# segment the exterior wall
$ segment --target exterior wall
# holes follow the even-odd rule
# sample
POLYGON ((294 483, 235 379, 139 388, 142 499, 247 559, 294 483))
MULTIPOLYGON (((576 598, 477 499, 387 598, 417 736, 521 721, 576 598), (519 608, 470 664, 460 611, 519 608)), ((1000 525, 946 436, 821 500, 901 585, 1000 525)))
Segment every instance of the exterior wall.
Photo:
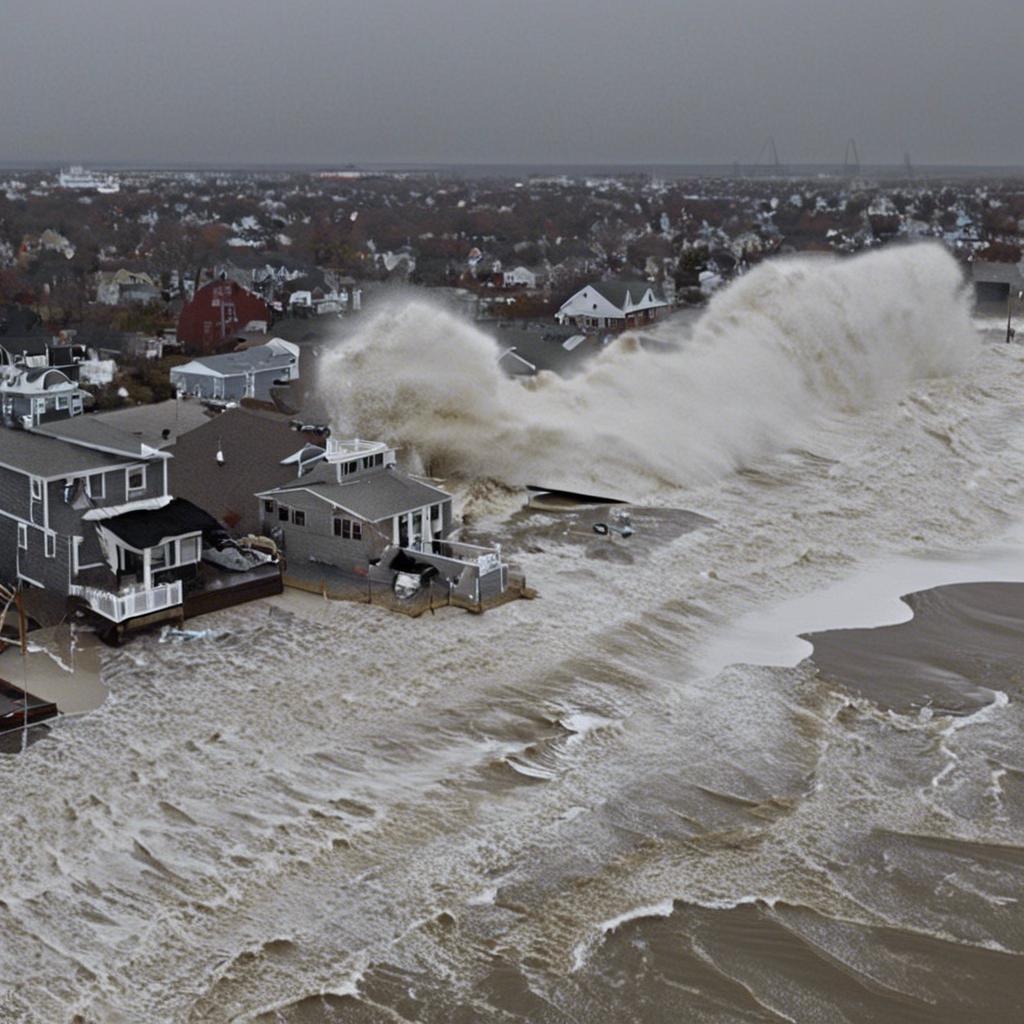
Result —
POLYGON ((172 370, 171 377, 172 383, 184 389, 186 394, 202 398, 238 402, 246 397, 252 397, 258 400, 268 400, 275 380, 295 379, 295 373, 287 368, 256 370, 253 375, 253 395, 246 396, 246 377, 242 375, 227 375, 195 374, 172 370))
MULTIPOLYGON (((44 482, 41 499, 32 499, 30 474, 0 467, 0 567, 3 578, 11 582, 19 575, 64 595, 74 573, 74 547, 76 538, 82 538, 78 548, 78 568, 103 561, 94 527, 82 518, 85 509, 76 509, 65 500, 65 482, 63 478, 44 482), (27 549, 20 549, 17 542, 19 522, 26 524, 27 549), (53 535, 51 555, 46 554, 46 535, 53 535)), ((90 507, 106 507, 137 500, 159 497, 165 494, 163 460, 145 463, 146 476, 144 489, 127 494, 127 469, 143 464, 129 464, 98 470, 95 476, 104 476, 104 496, 91 500, 90 507)))
POLYGON ((359 540, 346 539, 334 534, 334 509, 325 502, 318 502, 322 509, 306 509, 305 526, 297 526, 290 520, 286 522, 279 520, 279 506, 288 506, 287 494, 282 494, 273 511, 268 513, 264 505, 265 499, 260 499, 261 532, 269 536, 281 536, 281 543, 287 560, 292 563, 314 561, 324 562, 348 570, 358 567, 365 567, 370 560, 378 557, 391 541, 390 533, 362 520, 352 520, 360 523, 363 537, 359 540))

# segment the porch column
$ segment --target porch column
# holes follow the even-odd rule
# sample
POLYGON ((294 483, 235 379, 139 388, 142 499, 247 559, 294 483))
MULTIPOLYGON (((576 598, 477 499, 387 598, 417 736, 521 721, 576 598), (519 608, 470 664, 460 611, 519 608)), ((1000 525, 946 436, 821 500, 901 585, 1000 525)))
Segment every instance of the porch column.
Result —
POLYGON ((146 589, 151 589, 151 548, 145 548, 143 552, 143 582, 146 589))

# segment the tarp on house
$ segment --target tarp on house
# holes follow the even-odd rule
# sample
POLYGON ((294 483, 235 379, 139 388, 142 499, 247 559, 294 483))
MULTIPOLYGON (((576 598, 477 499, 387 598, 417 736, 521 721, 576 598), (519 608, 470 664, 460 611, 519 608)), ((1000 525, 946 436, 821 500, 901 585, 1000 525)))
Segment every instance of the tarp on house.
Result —
POLYGON ((200 533, 220 528, 217 520, 205 511, 186 499, 175 498, 162 508, 149 510, 140 509, 102 520, 97 526, 99 531, 108 531, 119 539, 123 545, 139 552, 159 545, 170 539, 193 533, 200 533))

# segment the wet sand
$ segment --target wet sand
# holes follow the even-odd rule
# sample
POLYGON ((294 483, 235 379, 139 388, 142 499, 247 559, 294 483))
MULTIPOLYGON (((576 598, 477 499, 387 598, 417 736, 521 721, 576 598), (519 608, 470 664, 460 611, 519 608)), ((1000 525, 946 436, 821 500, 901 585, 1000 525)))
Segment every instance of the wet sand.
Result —
POLYGON ((868 629, 854 629, 802 634, 813 646, 812 660, 826 680, 873 701, 880 707, 910 714, 926 707, 939 714, 968 714, 994 701, 996 691, 1018 700, 1024 691, 1024 583, 964 583, 907 595, 902 598, 914 616, 909 622, 868 629))

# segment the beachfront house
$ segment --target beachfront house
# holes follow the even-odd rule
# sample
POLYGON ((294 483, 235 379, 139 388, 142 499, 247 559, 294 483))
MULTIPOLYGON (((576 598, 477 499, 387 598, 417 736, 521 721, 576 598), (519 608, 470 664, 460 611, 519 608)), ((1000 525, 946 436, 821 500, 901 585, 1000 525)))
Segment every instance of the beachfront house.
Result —
POLYGON ((356 575, 390 583, 398 572, 430 572, 457 596, 477 601, 501 594, 508 585, 508 567, 501 559, 500 548, 464 544, 451 539, 453 529, 452 496, 440 488, 397 469, 395 450, 382 442, 329 438, 322 463, 300 480, 258 493, 262 532, 275 539, 285 553, 289 574, 305 582, 332 575, 356 575))
POLYGON ((197 358, 170 370, 170 380, 180 395, 196 397, 211 402, 236 403, 246 398, 267 402, 271 400, 271 389, 299 378, 299 347, 280 338, 273 338, 265 344, 230 353, 197 358))
MULTIPOLYGON (((188 615, 188 594, 213 589, 217 607, 280 590, 280 570, 276 567, 228 582, 212 580, 200 568, 204 544, 220 531, 218 522, 204 510, 168 492, 168 455, 90 415, 69 417, 32 425, 30 429, 0 428, 0 582, 24 588, 28 612, 40 622, 55 621, 66 614, 69 603, 92 615, 107 629, 188 615), (231 598, 232 587, 245 583, 231 598)), ((196 613, 211 606, 194 604, 196 613)))
POLYGON ((570 296, 555 315, 559 323, 571 324, 583 331, 619 331, 648 325, 656 321, 668 308, 668 304, 652 285, 646 282, 613 280, 591 283, 570 296))

